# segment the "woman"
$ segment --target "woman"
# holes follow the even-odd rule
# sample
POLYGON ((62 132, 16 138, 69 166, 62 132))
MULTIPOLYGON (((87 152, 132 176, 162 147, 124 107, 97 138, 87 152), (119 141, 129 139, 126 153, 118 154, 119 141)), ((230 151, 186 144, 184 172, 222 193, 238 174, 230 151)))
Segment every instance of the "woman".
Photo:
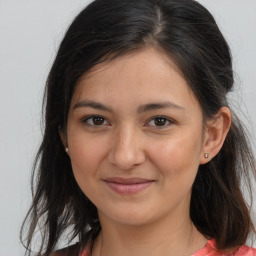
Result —
POLYGON ((255 175, 255 161, 240 121, 230 109, 226 96, 233 86, 233 75, 230 51, 212 16, 203 6, 192 0, 96 0, 86 7, 74 20, 63 39, 48 78, 45 97, 45 128, 44 137, 35 162, 36 189, 34 193, 33 204, 25 220, 30 221, 26 245, 28 254, 38 225, 42 233, 42 242, 38 255, 78 255, 82 256, 149 255, 256 255, 256 250, 244 245, 251 231, 255 232, 248 207, 240 189, 242 178, 250 193, 249 176, 255 175), (74 245, 53 253, 58 242, 68 229, 71 241, 77 236, 79 241, 74 245))

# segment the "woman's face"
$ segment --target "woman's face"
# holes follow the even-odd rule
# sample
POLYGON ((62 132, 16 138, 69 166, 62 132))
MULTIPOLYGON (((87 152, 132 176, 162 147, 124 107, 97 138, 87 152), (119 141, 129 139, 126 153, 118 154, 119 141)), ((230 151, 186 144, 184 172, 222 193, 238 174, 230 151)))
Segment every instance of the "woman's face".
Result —
POLYGON ((96 67, 90 75, 84 75, 78 83, 73 96, 68 117, 67 132, 67 142, 74 175, 80 188, 98 209, 100 218, 128 225, 139 225, 158 220, 164 217, 181 218, 189 214, 189 209, 191 190, 199 165, 203 160, 203 130, 202 111, 195 97, 173 63, 162 54, 150 47, 139 52, 125 56, 102 66, 96 67))

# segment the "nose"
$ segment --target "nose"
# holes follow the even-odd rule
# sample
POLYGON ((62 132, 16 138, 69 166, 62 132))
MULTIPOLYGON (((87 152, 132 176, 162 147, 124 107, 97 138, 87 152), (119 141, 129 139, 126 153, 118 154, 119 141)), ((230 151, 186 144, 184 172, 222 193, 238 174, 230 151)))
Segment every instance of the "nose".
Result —
POLYGON ((143 149, 143 145, 142 138, 141 134, 136 129, 129 127, 131 128, 125 127, 127 128, 119 129, 114 135, 113 133, 113 138, 110 151, 109 152, 108 159, 110 163, 114 165, 123 170, 127 170, 131 169, 136 166, 143 163, 145 160, 145 153, 143 149))

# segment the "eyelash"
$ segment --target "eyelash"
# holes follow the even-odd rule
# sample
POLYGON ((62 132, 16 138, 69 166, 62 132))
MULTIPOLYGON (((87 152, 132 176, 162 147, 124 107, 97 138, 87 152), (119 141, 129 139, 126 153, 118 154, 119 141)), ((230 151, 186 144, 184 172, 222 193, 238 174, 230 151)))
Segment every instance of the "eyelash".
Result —
MULTIPOLYGON (((156 128, 158 129, 162 129, 169 126, 175 122, 169 118, 168 118, 164 116, 153 116, 155 117, 151 117, 149 121, 146 122, 146 126, 158 127, 156 128), (155 122, 156 122, 156 119, 159 119, 158 122, 161 118, 163 122, 164 120, 164 124, 162 125, 157 126, 155 122), (150 122, 154 122, 154 125, 150 124, 150 122), (166 124, 167 123, 169 124, 166 124)), ((97 115, 91 115, 82 119, 82 123, 90 127, 101 127, 104 125, 110 125, 110 124, 103 116, 97 115), (102 119, 100 120, 104 122, 101 124, 93 124, 94 120, 92 119, 98 119, 96 118, 102 119), (90 120, 93 123, 89 123, 90 120), (105 123, 106 121, 107 123, 107 124, 105 123)))
POLYGON ((101 127, 103 125, 107 125, 105 124, 104 124, 106 121, 109 125, 109 123, 103 116, 97 115, 91 115, 89 116, 88 116, 82 119, 82 123, 83 123, 88 126, 93 127, 101 127), (94 119, 97 119, 98 118, 103 120, 103 122, 104 123, 98 125, 91 123, 89 123, 89 121, 90 119, 93 123, 94 119))
POLYGON ((165 124, 164 122, 164 125, 161 125, 157 126, 157 125, 150 125, 154 127, 157 127, 158 129, 162 129, 167 127, 174 123, 174 121, 169 118, 168 118, 164 116, 155 116, 151 118, 150 119, 147 123, 147 125, 147 126, 151 126, 149 125, 148 125, 150 122, 154 122, 154 124, 155 124, 156 120, 156 119, 160 119, 164 120, 165 124), (169 124, 166 124, 167 123, 169 124))

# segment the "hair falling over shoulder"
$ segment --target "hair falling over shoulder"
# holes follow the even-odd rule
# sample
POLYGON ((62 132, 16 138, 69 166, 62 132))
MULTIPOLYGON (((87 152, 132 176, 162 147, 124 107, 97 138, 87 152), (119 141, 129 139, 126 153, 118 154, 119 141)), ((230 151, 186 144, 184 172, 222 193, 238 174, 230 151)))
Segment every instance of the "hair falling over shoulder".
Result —
MULTIPOLYGON (((135 52, 145 47, 154 47, 162 51, 175 62, 198 100, 201 106, 205 120, 213 117, 223 105, 229 107, 227 95, 233 88, 233 71, 230 50, 213 17, 203 6, 193 0, 95 0, 86 7, 74 20, 67 31, 61 43, 47 80, 44 101, 44 130, 42 142, 35 160, 32 179, 33 202, 26 217, 21 230, 21 239, 27 250, 26 255, 32 254, 34 240, 39 230, 41 235, 37 255, 51 255, 60 240, 65 232, 69 233, 69 243, 78 236, 79 242, 78 251, 88 244, 93 242, 101 228, 98 220, 97 209, 81 191, 73 175, 70 160, 66 153, 59 135, 59 129, 66 131, 67 117, 73 92, 78 79, 97 64, 115 59, 129 52, 135 52)), ((242 187, 248 189, 249 195, 253 195, 250 184, 251 177, 256 177, 256 164, 245 129, 237 116, 233 113, 232 125, 221 151, 209 163, 200 166, 193 187, 191 200, 190 215, 193 222, 199 231, 207 237, 215 238, 217 247, 223 250, 236 247, 245 243, 250 233, 255 231, 250 214, 250 206, 246 201, 242 192, 242 187)))

